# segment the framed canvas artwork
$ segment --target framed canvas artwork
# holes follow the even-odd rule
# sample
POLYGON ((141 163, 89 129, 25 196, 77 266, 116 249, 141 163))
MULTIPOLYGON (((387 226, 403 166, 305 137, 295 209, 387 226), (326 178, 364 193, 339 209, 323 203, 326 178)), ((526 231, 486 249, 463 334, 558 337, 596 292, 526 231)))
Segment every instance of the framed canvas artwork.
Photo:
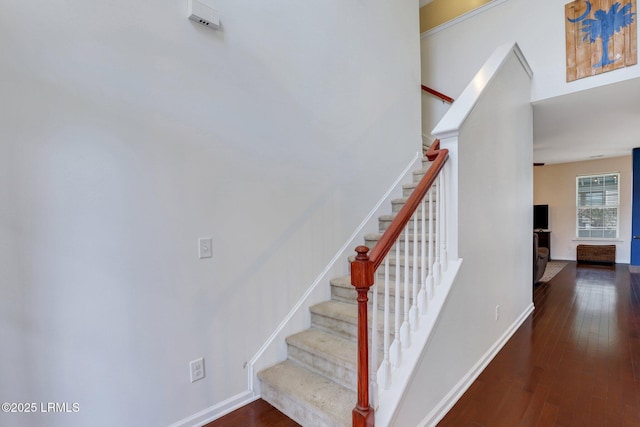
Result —
POLYGON ((636 0, 577 0, 565 5, 566 49, 566 76, 567 82, 637 64, 637 13, 636 0))

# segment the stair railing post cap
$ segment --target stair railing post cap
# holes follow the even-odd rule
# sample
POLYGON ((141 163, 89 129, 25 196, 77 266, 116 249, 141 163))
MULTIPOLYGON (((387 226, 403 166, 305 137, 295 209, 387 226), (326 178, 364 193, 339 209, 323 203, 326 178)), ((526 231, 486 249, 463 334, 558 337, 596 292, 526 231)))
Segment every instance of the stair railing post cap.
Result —
POLYGON ((361 245, 361 246, 356 247, 356 251, 358 255, 357 255, 355 259, 361 261, 365 261, 369 260, 369 258, 368 253, 370 249, 366 246, 361 245))

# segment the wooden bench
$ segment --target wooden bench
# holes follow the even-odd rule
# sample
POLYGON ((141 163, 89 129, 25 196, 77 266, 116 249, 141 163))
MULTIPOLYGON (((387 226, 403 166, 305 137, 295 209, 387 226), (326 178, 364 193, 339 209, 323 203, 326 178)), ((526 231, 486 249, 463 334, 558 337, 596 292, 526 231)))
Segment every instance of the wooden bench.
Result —
POLYGON ((616 254, 616 245, 581 245, 577 245, 577 252, 576 259, 578 263, 592 263, 615 264, 616 254))

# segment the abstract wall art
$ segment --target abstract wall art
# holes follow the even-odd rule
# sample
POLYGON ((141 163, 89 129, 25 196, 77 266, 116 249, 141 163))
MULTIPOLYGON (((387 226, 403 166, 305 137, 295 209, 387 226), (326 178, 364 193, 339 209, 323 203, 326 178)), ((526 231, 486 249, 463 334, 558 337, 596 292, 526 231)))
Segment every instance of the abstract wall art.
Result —
POLYGON ((567 82, 637 64, 637 13, 636 0, 577 0, 565 5, 566 49, 566 78, 567 82))

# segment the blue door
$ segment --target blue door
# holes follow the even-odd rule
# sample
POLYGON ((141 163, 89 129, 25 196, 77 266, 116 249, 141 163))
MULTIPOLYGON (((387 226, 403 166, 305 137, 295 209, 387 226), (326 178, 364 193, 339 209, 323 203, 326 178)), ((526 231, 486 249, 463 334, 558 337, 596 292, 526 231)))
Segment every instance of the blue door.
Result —
POLYGON ((632 208, 632 229, 631 252, 631 265, 640 266, 640 148, 633 148, 633 185, 632 208))

